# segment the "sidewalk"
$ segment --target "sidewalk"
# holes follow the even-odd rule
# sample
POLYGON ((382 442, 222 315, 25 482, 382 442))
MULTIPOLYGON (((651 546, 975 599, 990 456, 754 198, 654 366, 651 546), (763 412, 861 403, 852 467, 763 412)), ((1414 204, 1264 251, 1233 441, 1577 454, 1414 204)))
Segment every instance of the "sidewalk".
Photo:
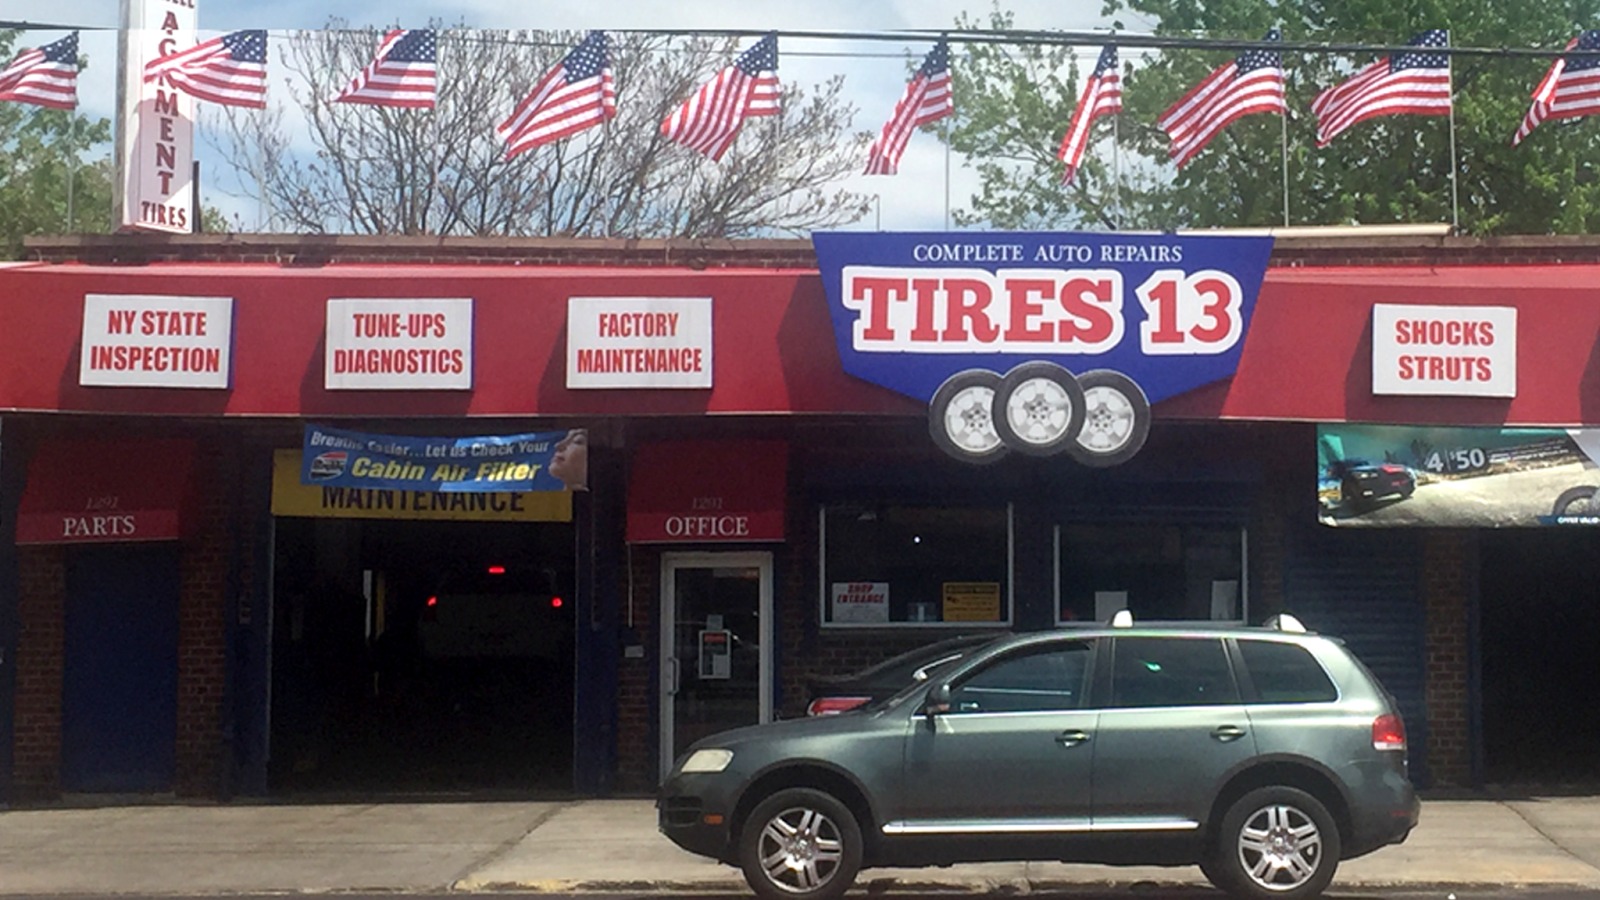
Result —
MULTIPOLYGON (((389 892, 523 890, 554 892, 748 893, 737 870, 683 852, 656 833, 653 804, 647 799, 606 799, 563 802, 409 802, 374 804, 149 805, 0 811, 0 896, 33 893, 80 894, 148 892, 156 894, 381 891, 389 892)), ((1600 796, 1425 800, 1421 823, 1406 843, 1342 864, 1332 890, 1382 886, 1549 885, 1600 889, 1600 796)), ((913 870, 866 870, 857 883, 890 889, 1027 890, 1140 882, 1204 884, 1197 868, 1136 868, 1032 863, 967 865, 913 870)))

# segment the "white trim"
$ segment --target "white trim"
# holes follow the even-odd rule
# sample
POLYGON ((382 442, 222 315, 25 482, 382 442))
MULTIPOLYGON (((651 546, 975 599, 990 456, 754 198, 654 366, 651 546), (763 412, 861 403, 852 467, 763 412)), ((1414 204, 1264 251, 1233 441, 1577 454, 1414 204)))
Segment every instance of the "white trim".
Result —
POLYGON ((1087 818, 964 820, 904 820, 885 823, 880 830, 886 835, 1016 834, 1084 833, 1158 831, 1190 831, 1199 829, 1199 823, 1192 820, 1171 818, 1131 818, 1092 820, 1087 818))
POLYGON ((658 777, 664 779, 673 765, 675 673, 682 668, 675 656, 675 613, 674 572, 682 568, 717 568, 732 567, 757 568, 760 572, 758 609, 760 657, 758 687, 758 722, 765 723, 773 720, 774 581, 773 554, 768 551, 738 551, 734 552, 662 552, 660 563, 660 598, 658 647, 659 673, 658 691, 660 764, 658 777))

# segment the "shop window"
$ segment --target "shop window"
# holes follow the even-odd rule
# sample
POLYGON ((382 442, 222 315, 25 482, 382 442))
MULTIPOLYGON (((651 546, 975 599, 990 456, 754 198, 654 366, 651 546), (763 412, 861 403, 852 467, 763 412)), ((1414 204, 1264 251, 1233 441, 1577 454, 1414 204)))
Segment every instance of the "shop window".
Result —
POLYGON ((829 506, 821 509, 820 618, 827 627, 952 626, 1003 625, 1011 622, 1010 572, 1011 518, 1009 507, 963 508, 883 505, 829 506))
POLYGON ((1176 525, 1062 525, 1056 529, 1057 621, 1061 624, 1104 621, 1119 609, 1129 609, 1137 620, 1191 620, 1242 621, 1248 617, 1246 565, 1247 535, 1243 528, 1228 526, 1176 525))

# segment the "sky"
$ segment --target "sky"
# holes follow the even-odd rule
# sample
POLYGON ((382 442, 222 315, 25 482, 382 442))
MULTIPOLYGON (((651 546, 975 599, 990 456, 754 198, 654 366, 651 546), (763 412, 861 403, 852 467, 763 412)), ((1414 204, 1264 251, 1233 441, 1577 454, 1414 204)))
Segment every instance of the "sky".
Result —
MULTIPOLYGON (((239 29, 291 30, 325 27, 334 16, 354 27, 426 27, 433 20, 485 29, 705 29, 846 32, 936 29, 952 26, 959 14, 986 21, 992 0, 581 0, 546 0, 529 4, 490 0, 197 0, 200 39, 239 29)), ((835 74, 845 74, 844 98, 858 109, 853 130, 878 130, 907 86, 907 59, 918 61, 931 45, 849 42, 785 37, 780 42, 780 78, 808 89, 835 74), (854 58, 826 55, 841 52, 871 54, 854 58), (905 50, 904 59, 888 55, 905 50)), ((976 189, 976 177, 959 157, 949 158, 933 135, 918 134, 912 139, 896 176, 856 176, 840 186, 875 197, 874 209, 857 227, 891 230, 942 230, 950 208, 961 208, 976 189), (947 170, 950 202, 946 205, 947 170)), ((26 21, 112 29, 81 34, 81 49, 89 58, 89 67, 79 79, 80 108, 86 115, 112 117, 115 106, 117 0, 56 0, 33 7, 26 21)), ((1088 32, 1110 24, 1100 14, 1101 0, 1006 0, 1001 7, 1014 13, 1016 28, 1088 32)), ((206 191, 205 202, 239 216, 248 228, 259 218, 254 205, 206 191)), ((33 47, 58 38, 60 32, 40 31, 24 34, 16 47, 33 47)), ((211 162, 205 141, 197 134, 195 151, 204 171, 211 162)), ((1122 17, 1125 25, 1139 31, 1142 23, 1122 17)), ((1097 46, 1081 53, 1091 65, 1097 46)))

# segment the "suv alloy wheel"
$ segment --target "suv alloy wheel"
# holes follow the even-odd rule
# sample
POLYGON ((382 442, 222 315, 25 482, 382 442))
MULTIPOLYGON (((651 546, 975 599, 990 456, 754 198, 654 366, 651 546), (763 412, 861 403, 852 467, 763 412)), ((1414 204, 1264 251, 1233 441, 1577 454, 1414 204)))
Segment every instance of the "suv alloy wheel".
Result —
POLYGON ((1331 881, 1340 858, 1340 835, 1334 820, 1320 801, 1300 789, 1273 785, 1251 791, 1233 803, 1223 817, 1213 857, 1203 868, 1205 876, 1220 888, 1239 897, 1284 900, 1301 900, 1319 895, 1331 881))
POLYGON ((808 788, 795 788, 778 791, 758 805, 744 824, 739 843, 739 860, 744 876, 755 893, 765 900, 836 900, 850 887, 863 861, 863 842, 858 823, 849 809, 828 793, 808 788))

